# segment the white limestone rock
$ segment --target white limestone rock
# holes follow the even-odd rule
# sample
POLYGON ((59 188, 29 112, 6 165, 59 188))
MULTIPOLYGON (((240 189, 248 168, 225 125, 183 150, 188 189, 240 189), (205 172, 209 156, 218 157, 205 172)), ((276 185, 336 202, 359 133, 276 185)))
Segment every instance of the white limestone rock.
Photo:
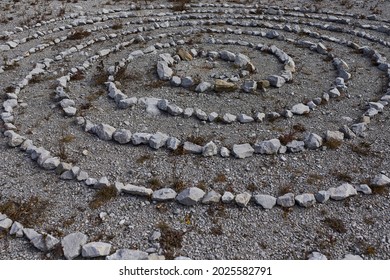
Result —
POLYGON ((113 134, 112 136, 115 141, 121 144, 126 144, 130 142, 131 140, 132 133, 129 130, 125 129, 117 129, 113 134))
POLYGON ((148 258, 148 253, 139 250, 121 249, 120 249, 115 252, 115 253, 111 255, 106 257, 106 260, 147 260, 148 258))
POLYGON ((305 208, 313 206, 315 204, 316 200, 314 195, 310 193, 304 193, 306 194, 301 194, 296 196, 295 199, 296 203, 300 206, 305 207, 305 208))
POLYGON ((239 122, 242 123, 249 123, 254 121, 254 117, 253 119, 252 117, 245 114, 239 114, 238 119, 239 122))
POLYGON ((255 143, 254 148, 255 153, 263 154, 267 154, 269 155, 273 154, 277 154, 281 146, 280 140, 275 138, 276 139, 267 140, 255 143))
POLYGON ((304 143, 306 148, 313 150, 313 149, 317 149, 322 146, 323 142, 323 141, 322 137, 314 133, 311 133, 305 138, 304 143))
POLYGON ((211 141, 209 142, 203 146, 202 156, 208 157, 213 156, 218 154, 218 148, 214 142, 211 141))
POLYGON ((242 207, 246 207, 250 200, 252 196, 248 192, 244 192, 244 193, 237 194, 235 197, 235 201, 238 206, 242 207))
POLYGON ((328 201, 330 197, 330 192, 323 190, 318 191, 315 195, 316 201, 320 203, 324 203, 328 201))
POLYGON ((328 190, 330 194, 330 198, 334 200, 342 200, 351 196, 357 195, 357 191, 356 190, 351 184, 345 183, 335 188, 331 188, 328 190))
POLYGON ((159 61, 157 64, 157 73, 160 79, 163 80, 167 81, 170 80, 173 74, 173 71, 168 65, 165 61, 159 61))
POLYGON ((112 140, 113 133, 117 130, 115 128, 109 125, 105 124, 101 123, 103 124, 96 125, 94 128, 94 131, 97 136, 102 140, 103 140, 107 141, 112 140))
POLYGON ((152 136, 152 134, 146 133, 133 133, 131 137, 131 141, 133 145, 148 144, 149 142, 149 140, 152 136))
POLYGON ((153 190, 142 186, 137 186, 130 184, 126 184, 128 185, 124 185, 121 189, 121 192, 133 195, 142 196, 146 196, 148 197, 152 195, 153 194, 153 190))
POLYGON ((205 204, 219 203, 221 199, 222 195, 213 190, 212 190, 206 194, 202 200, 202 203, 205 204))
POLYGON ((201 154, 203 151, 203 147, 199 145, 186 141, 185 143, 184 141, 183 149, 186 153, 187 152, 195 154, 201 154))
POLYGON ((311 111, 310 110, 309 106, 302 104, 304 103, 300 103, 295 105, 291 108, 291 112, 295 115, 302 115, 307 114, 311 111))
POLYGON ((278 197, 277 200, 277 204, 281 206, 282 207, 293 207, 295 205, 295 201, 294 194, 292 193, 288 193, 278 197))
POLYGON ((66 259, 71 260, 77 257, 81 254, 82 246, 86 244, 88 239, 88 236, 80 232, 76 232, 68 235, 63 238, 61 242, 62 248, 63 248, 64 256, 66 259))
POLYGON ((97 257, 106 256, 110 254, 111 246, 111 244, 102 242, 91 242, 82 246, 82 256, 86 258, 92 258, 97 257))
POLYGON ((327 260, 327 257, 324 255, 318 252, 313 252, 308 256, 308 260, 327 260))
POLYGON ((371 185, 378 187, 386 186, 390 186, 390 178, 383 174, 377 174, 371 181, 371 185))
POLYGON ((152 196, 152 200, 157 201, 167 201, 175 199, 177 195, 176 191, 170 188, 163 188, 153 192, 152 196))
POLYGON ((149 142, 149 146, 154 149, 158 149, 165 146, 166 143, 169 137, 169 136, 160 132, 157 132, 150 137, 149 142))
POLYGON ((357 186, 356 187, 356 191, 359 192, 360 192, 367 195, 372 194, 372 191, 370 187, 366 184, 361 184, 357 186))
POLYGON ((221 157, 226 158, 230 157, 230 153, 229 149, 225 147, 221 147, 220 153, 221 157))
POLYGON ((221 199, 223 203, 231 203, 235 198, 235 197, 231 192, 225 191, 221 199))
POLYGON ((260 205, 261 206, 265 209, 271 209, 276 205, 277 199, 274 197, 269 195, 265 195, 259 194, 260 195, 255 195, 254 197, 256 204, 260 205))
POLYGON ((236 158, 242 159, 253 156, 254 150, 250 144, 248 143, 244 144, 237 144, 233 145, 233 154, 234 154, 236 158))

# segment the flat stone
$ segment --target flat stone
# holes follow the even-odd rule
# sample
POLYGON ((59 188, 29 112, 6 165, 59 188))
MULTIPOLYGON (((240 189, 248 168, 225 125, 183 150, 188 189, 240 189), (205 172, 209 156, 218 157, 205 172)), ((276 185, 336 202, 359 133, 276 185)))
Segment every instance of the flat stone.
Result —
POLYGON ((310 110, 309 106, 302 104, 304 103, 300 103, 295 105, 291 108, 291 112, 296 115, 302 115, 307 114, 311 111, 310 110))
POLYGON ((304 151, 305 144, 304 141, 292 140, 294 141, 289 142, 286 146, 288 151, 292 153, 295 153, 304 151))
POLYGON ((236 55, 233 53, 229 51, 223 50, 224 51, 220 51, 220 58, 225 61, 227 61, 234 62, 236 58, 236 55))
POLYGON ((7 230, 12 226, 13 222, 11 219, 7 218, 0 220, 0 231, 3 230, 7 230))
POLYGON ((356 135, 347 125, 343 125, 340 129, 340 133, 341 132, 343 133, 345 138, 348 139, 352 139, 356 137, 356 135))
POLYGON ((211 141, 203 146, 202 156, 208 157, 213 156, 218 154, 218 148, 215 143, 211 141))
POLYGON ((166 144, 167 148, 171 150, 175 150, 179 147, 180 143, 180 140, 174 137, 169 137, 167 140, 166 144))
POLYGON ((208 117, 207 113, 206 113, 202 110, 197 108, 196 110, 195 108, 195 115, 198 119, 202 120, 207 121, 208 117))
POLYGON ((236 121, 237 117, 238 116, 229 113, 225 113, 227 114, 224 114, 223 118, 222 118, 224 122, 230 124, 236 121))
POLYGON ((165 146, 166 143, 169 137, 168 135, 158 132, 157 133, 152 135, 149 140, 149 146, 154 149, 158 149, 164 146, 165 146))
POLYGON ((346 254, 343 259, 344 260, 363 260, 363 258, 358 255, 346 254))
POLYGON ((243 54, 239 53, 236 57, 234 61, 234 65, 235 65, 241 68, 246 68, 247 66, 250 62, 250 61, 249 57, 243 54))
POLYGON ((360 192, 367 195, 372 194, 372 191, 370 187, 366 184, 361 184, 357 186, 356 187, 356 191, 359 192, 360 192))
POLYGON ((386 186, 390 186, 390 178, 383 174, 377 174, 371 181, 371 185, 379 187, 386 186))
POLYGON ((354 124, 351 126, 351 130, 358 136, 362 136, 366 135, 364 133, 367 129, 367 124, 363 122, 364 123, 360 123, 354 124))
POLYGON ((345 183, 335 188, 331 188, 328 190, 330 194, 330 198, 334 200, 342 200, 351 196, 357 195, 357 192, 355 188, 351 185, 347 183, 345 183))
POLYGON ((121 144, 126 144, 130 142, 131 140, 132 132, 131 134, 130 130, 124 129, 117 129, 113 134, 112 136, 114 140, 121 144))
POLYGON ((159 61, 157 64, 157 73, 160 79, 163 80, 167 81, 170 80, 173 74, 173 71, 168 65, 165 61, 159 61))
POLYGON ((288 193, 278 197, 277 200, 277 204, 281 206, 282 207, 293 207, 295 204, 294 194, 292 193, 288 193))
POLYGON ((86 258, 91 258, 105 256, 109 255, 111 248, 111 244, 102 242, 91 242, 82 246, 82 256, 86 258))
POLYGON ((99 124, 94 127, 94 131, 97 136, 102 140, 103 140, 107 141, 112 140, 112 136, 113 134, 116 130, 115 128, 109 125, 105 124, 99 124))
POLYGON ((182 48, 180 48, 177 53, 181 59, 185 61, 189 61, 193 60, 193 57, 189 52, 182 48))
POLYGON ((252 117, 245 114, 239 114, 238 118, 237 118, 240 123, 249 123, 254 121, 254 117, 253 119, 252 117))
POLYGON ((173 189, 169 188, 163 188, 153 192, 152 196, 152 200, 157 201, 167 201, 172 200, 176 198, 177 194, 173 189))
POLYGON ((275 197, 268 195, 263 195, 259 194, 261 195, 255 195, 254 197, 256 204, 260 205, 261 206, 265 209, 272 209, 276 204, 277 200, 275 197))
POLYGON ((115 253, 111 255, 106 257, 106 260, 147 260, 148 258, 148 253, 139 250, 121 249, 120 249, 115 252, 115 253))
POLYGON ((245 158, 253 156, 254 150, 250 144, 248 143, 245 144, 237 144, 233 145, 233 154, 234 154, 236 158, 242 159, 245 158))
POLYGON ((247 93, 254 93, 257 89, 257 82, 252 80, 245 80, 242 86, 243 91, 247 93))
POLYGON ((314 195, 317 201, 317 202, 322 203, 324 203, 329 200, 330 196, 330 193, 329 192, 324 190, 321 190, 319 191, 314 195))
POLYGON ((273 154, 277 154, 281 146, 281 144, 279 139, 270 139, 272 140, 267 140, 259 142, 258 142, 254 145, 254 149, 255 153, 263 154, 267 154, 269 155, 273 154))
POLYGON ((203 204, 207 204, 218 203, 220 202, 222 195, 213 190, 212 190, 209 192, 203 197, 202 202, 203 204))
POLYGON ((235 200, 236 204, 241 207, 246 207, 250 200, 252 196, 249 193, 245 192, 236 195, 235 200))
POLYGON ((152 136, 152 134, 146 133, 133 133, 131 137, 131 141, 133 145, 148 144, 149 142, 149 140, 152 136))
POLYGON ((317 149, 322 146, 323 142, 323 138, 318 135, 314 133, 311 133, 305 138, 304 143, 306 148, 313 150, 313 149, 317 149))
POLYGON ((315 197, 314 195, 309 193, 304 193, 306 194, 301 194, 296 196, 295 199, 296 202, 299 206, 306 207, 306 208, 314 205, 316 201, 315 197))
POLYGON ((49 157, 43 162, 42 167, 47 170, 52 170, 56 169, 59 165, 60 163, 60 159, 57 157, 49 157))
POLYGON ((195 154, 201 154, 203 151, 203 147, 199 145, 186 141, 185 143, 184 141, 183 149, 184 151, 195 154))
POLYGON ((180 203, 187 206, 190 206, 194 205, 204 197, 205 193, 204 191, 196 187, 192 187, 184 190, 177 195, 176 200, 180 203))
POLYGON ((230 192, 226 191, 226 193, 225 191, 221 199, 223 203, 230 203, 234 200, 235 196, 230 192))
POLYGON ((218 78, 215 82, 214 89, 216 92, 229 92, 234 91, 238 88, 236 84, 219 79, 218 78))
POLYGON ((170 115, 174 116, 178 116, 182 114, 183 113, 183 109, 178 106, 175 104, 169 104, 167 107, 167 111, 170 115))
POLYGON ((207 82, 203 82, 199 83, 197 87, 196 86, 195 91, 201 93, 211 90, 212 86, 211 83, 207 82))
POLYGON ((230 156, 230 152, 228 148, 224 147, 221 147, 220 153, 221 157, 226 158, 230 156))
POLYGON ((150 196, 153 194, 153 190, 152 189, 141 186, 137 186, 130 184, 126 184, 128 185, 124 185, 121 189, 121 192, 133 195, 142 196, 150 196))
POLYGON ((122 109, 126 109, 131 107, 137 104, 138 100, 136 97, 132 97, 130 98, 124 98, 120 100, 117 102, 118 108, 122 109))
POLYGON ((80 232, 76 232, 70 234, 66 236, 62 239, 61 244, 63 249, 64 255, 66 259, 71 260, 79 256, 81 253, 82 246, 86 244, 88 239, 88 236, 80 232))

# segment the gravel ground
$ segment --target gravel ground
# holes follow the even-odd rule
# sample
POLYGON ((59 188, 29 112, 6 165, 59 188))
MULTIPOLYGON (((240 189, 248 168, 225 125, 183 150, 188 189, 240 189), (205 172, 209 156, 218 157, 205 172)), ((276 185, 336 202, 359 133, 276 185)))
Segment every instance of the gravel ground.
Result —
MULTIPOLYGON (((68 82, 67 95, 76 102, 77 114, 94 123, 103 123, 137 132, 155 133, 159 131, 182 140, 195 139, 203 145, 212 140, 219 147, 261 141, 289 134, 301 140, 308 131, 320 135, 357 122, 365 112, 367 101, 378 101, 389 89, 389 80, 370 58, 344 44, 322 40, 328 51, 348 64, 352 76, 344 95, 318 107, 308 115, 244 124, 201 121, 194 117, 172 116, 166 113, 151 116, 141 104, 122 111, 107 95, 107 88, 101 83, 107 81, 106 70, 134 52, 161 43, 184 40, 184 48, 208 52, 226 50, 247 55, 258 70, 248 77, 258 81, 283 71, 283 64, 272 54, 237 44, 221 44, 227 40, 245 41, 253 44, 274 45, 289 55, 297 65, 292 81, 279 88, 271 88, 251 94, 238 90, 226 93, 199 93, 161 81, 156 74, 156 65, 161 53, 177 54, 177 45, 160 49, 129 62, 123 75, 116 77, 118 88, 127 96, 165 98, 182 108, 193 107, 210 112, 252 115, 256 112, 281 112, 295 104, 319 97, 331 87, 337 76, 337 71, 327 56, 296 44, 292 40, 321 41, 302 32, 289 32, 278 27, 287 24, 373 48, 385 57, 390 56, 390 42, 389 22, 385 16, 390 13, 390 1, 247 1, 218 1, 215 7, 186 7, 176 6, 179 1, 138 1, 133 7, 125 1, 52 1, 20 1, 1 1, 1 46, 7 42, 33 36, 13 49, 1 51, 3 71, 0 75, 1 101, 40 62, 47 58, 55 59, 43 74, 34 78, 18 95, 19 105, 13 111, 17 132, 65 161, 78 166, 94 178, 107 177, 111 183, 116 181, 153 188, 171 187, 177 190, 189 187, 198 187, 208 191, 278 195, 288 192, 296 194, 314 193, 348 182, 355 186, 369 182, 376 174, 390 175, 389 114, 388 106, 372 119, 364 136, 344 141, 340 147, 266 156, 256 155, 243 159, 175 153, 164 149, 154 150, 145 145, 123 145, 99 139, 76 122, 76 116, 67 118, 53 100, 56 80, 98 52, 132 39, 137 40, 128 46, 99 58, 78 78, 68 82), (69 48, 114 33, 119 36, 96 42, 59 60, 54 58, 69 48), (70 32, 85 30, 97 28, 84 38, 50 44, 70 32), (267 32, 277 30, 284 38, 274 39, 246 34, 255 30, 267 32), (97 18, 105 18, 104 22, 71 27, 74 20, 97 18), (129 18, 110 18, 116 8, 132 10, 129 18), (329 25, 345 29, 341 32, 325 30, 314 24, 329 25), (371 34, 372 39, 351 34, 350 29, 371 34), (349 25, 334 21, 331 15, 352 21, 349 25), (25 56, 13 66, 6 66, 6 62, 20 56, 25 56), (42 51, 31 52, 31 48, 48 43, 42 51), (137 33, 121 35, 122 31, 137 29, 137 33), (179 14, 188 15, 188 19, 171 19, 179 14), (19 26, 24 28, 14 34, 6 34, 19 26), (152 29, 157 18, 161 27, 152 29), (371 27, 382 26, 388 33, 371 27), (259 23, 257 27, 250 26, 251 21, 259 23), (306 8, 305 13, 293 7, 306 8), (163 27, 163 21, 170 22, 169 26, 163 27), (168 5, 164 9, 159 6, 163 2, 168 5), (73 14, 72 19, 60 17, 73 14), (85 17, 75 15, 85 11, 85 17), (59 28, 68 25, 72 30, 59 28), (172 33, 170 37, 157 35, 172 33), (254 17, 264 15, 260 21, 254 17)), ((1 133, 0 141, 0 210, 10 211, 10 203, 16 207, 19 221, 24 225, 60 238, 77 231, 87 234, 90 241, 102 241, 112 243, 112 252, 121 248, 139 249, 163 255, 167 258, 184 256, 195 259, 306 259, 312 251, 323 253, 328 259, 342 259, 347 254, 358 255, 364 259, 390 259, 390 196, 388 186, 370 195, 359 194, 341 201, 332 200, 307 208, 299 207, 263 209, 252 201, 244 208, 231 204, 185 206, 175 202, 157 203, 147 199, 121 194, 93 208, 98 191, 80 182, 61 180, 54 171, 45 171, 23 151, 8 146, 6 137, 1 133), (164 233, 159 242, 150 241, 150 235, 159 228, 164 233)), ((211 73, 230 75, 240 72, 233 64, 219 59, 212 60, 199 56, 190 61, 183 61, 174 66, 175 74, 212 82, 211 73)), ((41 253, 24 238, 15 238, 3 230, 0 234, 0 259, 65 259, 60 252, 41 253)), ((5 132, 5 122, 0 122, 0 129, 5 132)))

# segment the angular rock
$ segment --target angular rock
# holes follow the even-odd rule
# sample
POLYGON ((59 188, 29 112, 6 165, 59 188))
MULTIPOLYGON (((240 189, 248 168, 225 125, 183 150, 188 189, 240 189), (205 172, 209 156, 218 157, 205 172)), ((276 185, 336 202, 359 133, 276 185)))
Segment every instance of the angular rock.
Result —
POLYGON ((252 117, 245 114, 240 114, 238 117, 238 121, 241 123, 249 123, 254 121, 254 117, 253 119, 252 117))
POLYGON ((209 114, 208 119, 211 123, 212 122, 219 120, 218 117, 219 116, 218 113, 214 112, 213 112, 209 114))
POLYGON ((102 188, 110 186, 110 184, 108 178, 105 176, 104 176, 100 178, 94 186, 96 188, 102 188))
POLYGON ((207 112, 206 114, 203 110, 199 109, 195 109, 195 115, 198 119, 202 120, 207 121, 208 117, 207 112))
POLYGON ((299 206, 306 207, 306 208, 314 205, 316 201, 315 197, 314 195, 309 193, 304 193, 306 194, 301 194, 296 196, 295 199, 296 202, 299 206))
POLYGON ((204 191, 196 187, 192 187, 184 190, 177 195, 176 200, 180 203, 187 206, 190 206, 194 205, 204 197, 205 193, 204 191))
POLYGON ((209 192, 203 197, 202 202, 203 204, 207 204, 218 203, 220 202, 222 195, 213 190, 212 190, 209 192))
POLYGON ((335 98, 340 96, 341 94, 339 90, 337 89, 339 88, 331 88, 328 93, 331 98, 335 98))
POLYGON ((265 209, 272 209, 276 204, 277 200, 275 197, 268 195, 255 195, 254 197, 256 204, 260 205, 261 206, 265 209))
POLYGON ((166 144, 167 148, 171 150, 175 150, 179 147, 180 143, 180 140, 176 139, 178 138, 173 137, 169 137, 167 140, 166 144))
POLYGON ((236 158, 242 159, 245 158, 253 156, 254 150, 250 144, 248 143, 245 144, 237 144, 233 145, 233 154, 234 154, 236 158))
POLYGON ((203 146, 203 148, 202 155, 206 157, 213 156, 217 154, 218 152, 218 148, 215 143, 211 141, 203 146))
POLYGON ((13 222, 12 220, 8 218, 3 218, 5 219, 0 220, 0 231, 5 230, 7 230, 12 226, 13 222))
POLYGON ((82 256, 86 258, 91 258, 105 256, 109 255, 111 248, 111 244, 102 242, 91 242, 82 246, 82 256))
POLYGON ((126 109, 137 104, 138 100, 136 97, 133 97, 129 98, 124 98, 120 100, 117 102, 118 108, 122 109, 126 109))
POLYGON ((182 78, 181 82, 181 86, 185 88, 188 88, 194 85, 194 81, 192 77, 187 76, 187 77, 182 78))
POLYGON ((157 73, 160 79, 166 81, 170 80, 173 74, 173 71, 168 65, 165 61, 159 61, 157 64, 157 73))
POLYGON ((126 193, 133 195, 142 196, 150 196, 153 194, 153 190, 151 189, 140 186, 130 185, 132 184, 127 184, 121 188, 121 192, 126 193))
POLYGON ((235 65, 241 68, 246 68, 247 66, 250 62, 250 61, 249 57, 243 54, 239 53, 236 57, 234 61, 234 65, 235 65))
POLYGON ((237 117, 238 116, 229 113, 225 113, 227 114, 224 114, 223 118, 222 118, 224 122, 230 124, 236 121, 237 117))
POLYGON ((347 254, 345 255, 343 260, 363 260, 363 258, 358 255, 347 254))
POLYGON ((310 110, 309 106, 305 105, 301 103, 295 105, 291 108, 291 112, 296 115, 302 115, 307 114, 311 111, 310 110))
POLYGON ((167 111, 170 115, 175 116, 181 115, 183 113, 183 109, 178 106, 175 104, 169 104, 167 107, 167 111))
POLYGON ((230 152, 229 149, 225 148, 227 147, 222 147, 220 151, 220 153, 221 157, 222 157, 226 158, 230 156, 230 152))
POLYGON ((325 136, 326 141, 343 141, 344 137, 344 134, 342 132, 336 131, 328 131, 330 130, 326 131, 325 136))
POLYGON ((345 138, 348 139, 352 139, 356 137, 356 135, 347 125, 343 125, 340 129, 340 133, 341 132, 343 133, 345 138))
POLYGON ((133 145, 148 144, 149 142, 149 140, 152 136, 152 134, 146 133, 134 133, 131 137, 131 141, 133 145))
POLYGON ((8 146, 12 147, 16 147, 22 145, 22 144, 25 140, 25 138, 23 137, 11 130, 8 130, 4 132, 4 136, 8 138, 8 143, 7 141, 8 146))
POLYGON ((236 84, 219 79, 218 78, 215 82, 214 89, 216 92, 229 92, 234 91, 238 88, 236 84))
POLYGON ((153 192, 152 196, 152 200, 157 201, 167 201, 172 200, 176 198, 177 194, 173 189, 169 188, 163 188, 153 192))
POLYGON ((201 154, 203 151, 203 147, 199 145, 186 141, 185 143, 184 141, 183 149, 184 151, 195 154, 201 154))
POLYGON ((363 122, 364 123, 360 123, 354 124, 351 126, 351 130, 358 136, 363 136, 366 134, 364 133, 367 129, 367 124, 363 122))
POLYGON ((372 191, 370 187, 366 184, 361 184, 357 186, 356 187, 356 191, 359 192, 360 192, 367 195, 372 194, 372 191))
POLYGON ((115 128, 109 125, 105 124, 99 124, 94 127, 94 131, 97 136, 102 140, 103 140, 107 141, 112 140, 112 136, 113 134, 116 130, 115 128))
POLYGON ((199 83, 197 87, 195 89, 196 92, 200 92, 201 93, 211 90, 212 86, 210 83, 206 82, 202 82, 200 83, 199 83))
POLYGON ((264 140, 266 141, 257 142, 254 146, 255 153, 266 154, 270 155, 273 154, 277 154, 279 149, 281 146, 280 140, 278 139, 273 139, 269 140, 264 140))
POLYGON ((314 133, 310 133, 307 137, 304 142, 306 148, 311 149, 311 150, 316 149, 322 146, 323 142, 323 141, 322 137, 314 133))
POLYGON ((9 233, 12 235, 16 235, 16 237, 23 237, 24 233, 23 232, 23 227, 24 229, 23 225, 16 221, 14 221, 12 225, 9 233))
POLYGON ((330 198, 334 200, 342 200, 351 196, 357 195, 357 192, 355 188, 351 185, 347 183, 345 183, 335 188, 331 188, 328 190, 330 194, 330 198))
POLYGON ((282 207, 291 207, 295 205, 294 193, 288 193, 278 197, 277 200, 277 204, 281 206, 282 207))
POLYGON ((292 153, 296 153, 299 152, 304 151, 305 144, 304 141, 292 140, 294 141, 289 142, 286 146, 288 151, 292 153))
POLYGON ((241 207, 246 207, 250 200, 252 196, 249 193, 245 192, 236 195, 235 200, 236 204, 241 207))
POLYGON ((162 53, 164 54, 160 54, 159 57, 162 60, 166 62, 168 66, 173 66, 174 62, 174 60, 171 55, 172 54, 166 53, 162 53))
POLYGON ((235 197, 231 192, 225 191, 221 199, 223 203, 231 203, 234 199, 235 197))
POLYGON ((330 196, 330 192, 323 190, 318 191, 315 195, 315 199, 316 197, 317 202, 322 203, 324 203, 329 200, 330 196))
POLYGON ((43 162, 42 167, 47 170, 52 170, 56 169, 59 165, 60 163, 60 159, 57 157, 49 157, 43 162))
POLYGON ((63 238, 61 242, 62 248, 63 248, 64 256, 66 259, 71 260, 77 257, 81 254, 82 246, 86 244, 88 239, 88 236, 80 232, 76 232, 68 235, 63 238))
POLYGON ((177 87, 181 85, 182 81, 180 77, 176 76, 173 76, 171 80, 170 79, 170 84, 173 86, 177 87))
POLYGON ((49 234, 46 235, 40 234, 39 234, 30 240, 30 242, 38 249, 44 252, 47 252, 53 249, 60 241, 56 238, 49 234))
POLYGON ((169 137, 168 135, 158 132, 157 133, 151 136, 149 140, 149 146, 154 149, 158 149, 164 146, 165 146, 166 143, 169 137))
POLYGON ((111 255, 106 257, 106 260, 147 260, 148 258, 148 253, 139 250, 121 249, 120 249, 115 252, 115 253, 111 255))
POLYGON ((193 60, 193 57, 189 52, 182 48, 180 48, 177 53, 181 59, 185 61, 189 61, 193 60))
POLYGON ((245 80, 242 87, 243 91, 247 93, 254 93, 257 89, 257 82, 252 80, 245 80))
POLYGON ((279 88, 283 86, 286 82, 286 81, 283 77, 276 75, 272 75, 267 78, 267 79, 269 82, 271 86, 279 88))
POLYGON ((114 140, 121 144, 126 144, 130 142, 131 140, 132 133, 129 130, 125 129, 117 129, 113 134, 112 136, 114 140))
POLYGON ((371 181, 371 185, 378 187, 386 186, 390 186, 390 178, 383 174, 377 174, 371 181))
POLYGON ((220 51, 220 56, 222 60, 227 61, 234 62, 236 59, 236 55, 233 53, 229 51, 223 50, 224 51, 220 51))

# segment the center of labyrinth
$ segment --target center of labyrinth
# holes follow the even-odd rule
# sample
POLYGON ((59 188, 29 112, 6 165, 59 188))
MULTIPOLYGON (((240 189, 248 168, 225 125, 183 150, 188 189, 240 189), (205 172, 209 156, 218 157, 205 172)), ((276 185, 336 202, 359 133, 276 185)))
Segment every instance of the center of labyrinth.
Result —
MULTIPOLYGON (((9 60, 1 75, 5 75, 18 64, 26 67, 18 78, 4 87, 6 95, 1 116, 8 145, 19 149, 45 171, 55 173, 61 180, 70 180, 98 190, 114 189, 118 193, 128 194, 157 203, 173 200, 183 205, 236 203, 240 207, 247 207, 252 200, 266 210, 278 206, 286 208, 295 206, 308 207, 330 200, 341 200, 360 193, 371 194, 373 189, 390 184, 390 178, 375 168, 375 174, 366 174, 367 168, 340 163, 339 152, 358 164, 370 151, 371 146, 381 134, 383 118, 390 100, 390 67, 384 54, 376 48, 388 50, 389 42, 359 30, 352 32, 344 17, 311 14, 303 21, 300 12, 287 9, 283 17, 239 13, 232 20, 227 4, 218 8, 227 12, 220 19, 214 18, 214 10, 205 13, 197 12, 202 6, 193 5, 191 11, 161 13, 157 7, 140 24, 131 10, 108 11, 109 17, 94 14, 62 19, 71 22, 63 26, 55 21, 46 24, 51 32, 38 31, 40 26, 30 27, 37 30, 37 37, 53 36, 54 40, 24 51, 23 46, 28 40, 17 40, 18 32, 12 33, 13 39, 1 48, 7 51, 20 49, 23 54, 9 60), (345 173, 349 171, 362 175, 357 181, 345 173), (26 70, 30 64, 24 61, 34 62, 34 68, 26 70), (122 22, 120 32, 116 28, 118 21, 122 22), (338 26, 337 32, 333 33, 331 27, 338 26), (330 173, 337 178, 325 179, 330 173)), ((362 28, 380 33, 378 20, 362 28)), ((379 166, 385 161, 382 154, 376 151, 375 163, 379 166)))

